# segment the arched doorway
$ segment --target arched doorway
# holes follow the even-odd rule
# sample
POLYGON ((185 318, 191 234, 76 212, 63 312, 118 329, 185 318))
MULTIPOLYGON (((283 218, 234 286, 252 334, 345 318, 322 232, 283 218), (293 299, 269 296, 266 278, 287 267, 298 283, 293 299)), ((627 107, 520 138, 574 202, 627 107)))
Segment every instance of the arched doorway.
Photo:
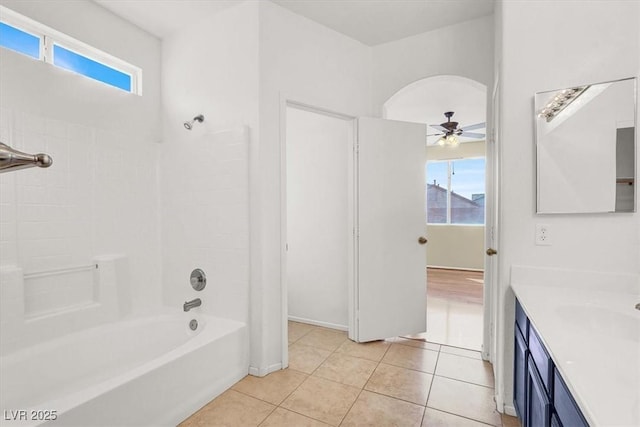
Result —
POLYGON ((405 86, 384 103, 383 118, 428 124, 427 157, 425 164, 425 175, 428 249, 427 254, 428 277, 427 292, 427 332, 416 337, 443 344, 476 350, 483 350, 489 310, 484 305, 486 291, 484 283, 485 262, 486 234, 485 195, 493 187, 486 182, 487 155, 487 87, 479 82, 461 76, 443 75, 422 79, 405 86), (451 126, 438 126, 447 121, 459 123, 454 132, 446 132, 451 126), (454 135, 454 143, 445 137, 450 134, 454 135))

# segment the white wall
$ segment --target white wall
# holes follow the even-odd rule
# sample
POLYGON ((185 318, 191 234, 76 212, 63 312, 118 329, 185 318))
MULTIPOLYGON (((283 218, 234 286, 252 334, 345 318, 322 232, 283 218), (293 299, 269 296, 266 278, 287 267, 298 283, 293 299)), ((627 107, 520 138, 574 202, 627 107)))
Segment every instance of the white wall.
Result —
POLYGON ((427 225, 427 236, 428 240, 427 249, 427 265, 430 267, 441 267, 459 269, 463 269, 484 270, 484 238, 485 226, 451 225, 427 225))
POLYGON ((370 103, 370 49, 366 46, 270 2, 260 2, 260 145, 255 167, 257 175, 252 182, 259 196, 258 200, 252 200, 252 263, 252 363, 259 373, 280 368, 284 349, 282 339, 283 317, 281 283, 281 227, 280 168, 281 164, 280 153, 281 121, 284 111, 282 99, 287 98, 351 115, 368 115, 370 103))
POLYGON ((535 214, 535 168, 533 124, 534 116, 532 97, 535 92, 639 75, 640 37, 640 3, 623 1, 584 2, 578 7, 572 2, 504 2, 497 3, 501 53, 500 64, 502 103, 501 111, 502 193, 500 259, 499 281, 501 285, 497 327, 499 375, 496 382, 499 404, 512 405, 513 294, 509 289, 510 267, 516 264, 584 270, 638 274, 640 270, 640 220, 638 214, 597 214, 542 216, 535 214), (534 246, 535 223, 551 224, 553 246, 534 246))
MULTIPOLYGON (((17 266, 25 273, 89 264, 96 256, 118 253, 129 257, 131 276, 130 288, 135 308, 150 306, 160 302, 156 171, 156 143, 159 138, 159 110, 160 42, 153 37, 91 2, 48 1, 1 1, 3 5, 142 68, 145 89, 142 98, 5 49, 0 49, 0 139, 14 148, 30 152, 48 152, 54 157, 54 164, 48 169, 34 169, 2 174, 0 178, 0 265, 4 267, 17 266)), ((57 309, 73 304, 81 290, 62 285, 40 299, 46 303, 41 308, 57 309)), ((34 301, 25 301, 26 308, 39 297, 24 288, 22 297, 33 297, 34 301)), ((3 338, 7 323, 3 317, 3 338)))
POLYGON ((288 314, 290 319, 344 330, 348 330, 348 312, 349 242, 352 224, 349 220, 349 158, 349 152, 353 149, 352 122, 338 118, 287 106, 286 113, 286 174, 287 226, 286 279, 288 291, 288 314))
POLYGON ((249 322, 249 150, 257 143, 258 79, 258 8, 255 2, 246 2, 209 16, 202 16, 199 21, 163 40, 162 59, 163 73, 162 77, 164 136, 160 149, 159 178, 161 183, 160 206, 162 226, 162 253, 164 304, 180 309, 184 301, 199 297, 204 301, 200 310, 214 315, 249 322), (189 274, 195 268, 202 268, 207 275, 207 285, 203 292, 196 292, 190 287, 189 274), (199 114, 206 116, 204 122, 195 124, 192 131, 187 131, 182 123, 199 114))
POLYGON ((394 94, 409 84, 427 77, 445 75, 463 76, 484 84, 487 88, 491 88, 493 79, 493 16, 488 16, 373 47, 372 96, 373 108, 376 115, 381 115, 384 103, 394 94))
MULTIPOLYGON (((397 106, 398 100, 406 86, 428 77, 439 76, 461 76, 483 84, 487 88, 491 88, 493 83, 493 16, 488 16, 373 47, 372 92, 373 111, 377 114, 381 114, 386 103, 388 107, 386 117, 402 120, 403 109, 402 102, 397 106), (394 97, 391 104, 386 102, 394 97)), ((484 239, 485 227, 480 227, 428 226, 427 265, 479 269, 484 269, 484 239)), ((452 158, 484 156, 484 143, 480 148, 476 143, 463 144, 456 153, 446 147, 429 147, 427 151, 428 159, 447 159, 452 158)), ((470 85, 470 91, 475 95, 479 89, 470 85)), ((490 124, 490 115, 486 119, 490 124)), ((443 82, 450 82, 443 78, 443 82)))

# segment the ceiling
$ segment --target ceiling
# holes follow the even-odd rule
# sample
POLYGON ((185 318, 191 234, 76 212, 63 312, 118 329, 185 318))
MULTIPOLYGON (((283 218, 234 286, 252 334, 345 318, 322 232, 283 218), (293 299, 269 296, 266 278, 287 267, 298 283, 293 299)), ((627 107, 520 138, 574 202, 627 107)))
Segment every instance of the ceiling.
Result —
POLYGON ((273 2, 370 46, 389 42, 488 15, 493 13, 493 0, 301 0, 272 0, 273 2))
POLYGON ((240 0, 92 0, 100 5, 159 38, 163 38, 205 16, 213 14, 237 4, 240 0))
MULTIPOLYGON (((492 14, 494 0, 271 0, 279 5, 370 46, 373 46, 492 14)), ((163 38, 201 18, 237 4, 242 0, 95 0, 95 2, 130 21, 159 38, 163 38)), ((251 1, 269 1, 267 0, 247 0, 251 1)))

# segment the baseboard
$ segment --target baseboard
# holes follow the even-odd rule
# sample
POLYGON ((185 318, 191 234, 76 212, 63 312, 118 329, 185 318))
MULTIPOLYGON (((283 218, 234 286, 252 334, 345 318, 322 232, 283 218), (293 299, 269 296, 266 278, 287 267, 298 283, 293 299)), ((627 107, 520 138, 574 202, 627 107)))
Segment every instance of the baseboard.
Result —
POLYGON ((302 318, 294 316, 288 316, 288 320, 312 325, 343 331, 348 331, 348 326, 330 323, 328 322, 319 321, 311 319, 302 318))
POLYGON ((504 413, 511 416, 517 417, 517 414, 514 406, 512 405, 504 405, 504 413))
POLYGON ((249 368, 249 375, 255 376, 258 377, 263 377, 271 373, 282 369, 282 363, 277 363, 269 366, 265 368, 259 368, 251 366, 249 368))
POLYGON ((505 406, 503 398, 501 394, 495 394, 494 396, 494 400, 496 404, 496 410, 501 413, 504 413, 505 410, 505 406))
POLYGON ((495 398, 497 412, 504 413, 511 416, 517 417, 517 414, 515 408, 512 404, 506 404, 503 399, 502 395, 497 394, 493 397, 495 398))
POLYGON ((484 272, 484 269, 480 269, 463 267, 440 266, 432 265, 427 265, 427 268, 437 269, 452 270, 467 271, 480 272, 484 272))

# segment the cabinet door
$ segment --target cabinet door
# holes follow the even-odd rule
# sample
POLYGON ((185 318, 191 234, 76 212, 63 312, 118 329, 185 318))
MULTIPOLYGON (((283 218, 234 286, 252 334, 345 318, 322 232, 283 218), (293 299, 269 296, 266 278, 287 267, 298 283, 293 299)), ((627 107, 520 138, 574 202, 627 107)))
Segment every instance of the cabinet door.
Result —
POLYGON ((529 323, 528 349, 531 356, 540 375, 545 390, 551 394, 551 383, 553 375, 553 363, 548 353, 532 323, 529 323))
POLYGON ((519 328, 516 325, 515 330, 514 367, 514 404, 517 414, 521 421, 522 425, 526 425, 526 382, 528 374, 527 369, 527 363, 528 351, 523 337, 519 328))
POLYGON ((551 405, 544 386, 531 356, 529 356, 527 364, 528 377, 527 384, 527 397, 526 422, 524 427, 550 427, 551 405))
POLYGON ((518 299, 516 299, 515 304, 515 322, 517 326, 522 334, 525 343, 528 343, 528 336, 529 320, 526 315, 518 299))
POLYGON ((562 425, 573 427, 588 427, 588 424, 570 393, 566 385, 557 370, 554 370, 554 392, 553 401, 555 410, 562 425))

